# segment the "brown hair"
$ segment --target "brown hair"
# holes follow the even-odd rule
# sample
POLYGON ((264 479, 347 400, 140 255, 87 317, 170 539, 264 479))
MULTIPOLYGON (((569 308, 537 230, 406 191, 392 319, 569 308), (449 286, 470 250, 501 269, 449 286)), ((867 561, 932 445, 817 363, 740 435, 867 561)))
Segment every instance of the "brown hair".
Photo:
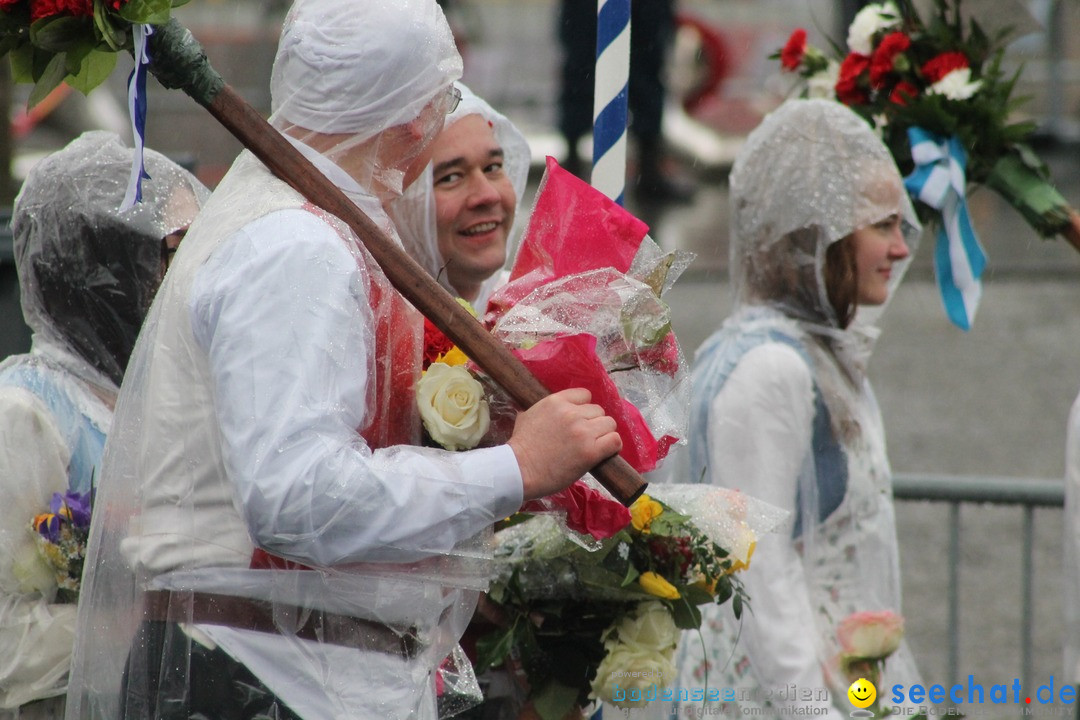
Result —
POLYGON ((837 319, 841 328, 846 328, 853 321, 857 305, 858 282, 853 238, 849 235, 833 243, 826 249, 823 273, 827 297, 836 314, 837 319))

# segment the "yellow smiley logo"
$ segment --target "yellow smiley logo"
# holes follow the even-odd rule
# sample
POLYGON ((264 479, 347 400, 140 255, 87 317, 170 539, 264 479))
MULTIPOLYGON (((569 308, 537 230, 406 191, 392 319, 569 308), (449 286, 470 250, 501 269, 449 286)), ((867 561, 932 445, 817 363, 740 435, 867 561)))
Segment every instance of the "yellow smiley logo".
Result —
POLYGON ((858 708, 867 708, 876 700, 876 689, 874 684, 864 678, 860 678, 851 684, 848 690, 848 696, 851 703, 858 708))

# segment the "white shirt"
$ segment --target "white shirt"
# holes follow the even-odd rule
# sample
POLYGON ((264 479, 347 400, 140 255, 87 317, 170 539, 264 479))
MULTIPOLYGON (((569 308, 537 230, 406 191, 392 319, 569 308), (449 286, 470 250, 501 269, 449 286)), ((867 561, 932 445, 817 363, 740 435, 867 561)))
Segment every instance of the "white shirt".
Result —
MULTIPOLYGON (((151 479, 143 484, 144 511, 121 549, 142 572, 154 577, 153 586, 225 592, 366 617, 385 623, 432 626, 459 600, 442 566, 393 565, 440 558, 522 504, 521 475, 511 448, 504 446, 461 453, 405 446, 371 450, 355 429, 365 425, 367 386, 374 364, 367 275, 340 232, 250 165, 242 168, 226 192, 240 193, 265 207, 254 211, 230 199, 210 203, 190 231, 158 299, 164 304, 152 318, 159 327, 179 327, 181 332, 149 333, 156 345, 145 373, 153 398, 169 398, 175 405, 146 401, 141 443, 182 446, 148 451, 151 479), (255 572, 246 569, 255 546, 309 565, 342 567, 341 573, 255 572), (153 436, 155 432, 181 432, 185 440, 153 436), (370 571, 347 566, 356 563, 377 563, 370 571), (233 226, 213 240, 214 227, 233 226), (196 347, 178 353, 188 336, 196 347)), ((194 637, 215 643, 242 663, 298 714, 305 718, 434 717, 433 664, 404 662, 390 655, 205 624, 193 629, 194 637)), ((378 225, 387 226, 379 205, 370 196, 353 198, 378 225)))

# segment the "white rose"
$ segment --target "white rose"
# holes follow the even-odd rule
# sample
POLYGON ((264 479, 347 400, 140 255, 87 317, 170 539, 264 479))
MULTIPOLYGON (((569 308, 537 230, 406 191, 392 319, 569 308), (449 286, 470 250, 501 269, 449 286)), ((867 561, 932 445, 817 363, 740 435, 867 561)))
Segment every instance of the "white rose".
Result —
POLYGON ((839 72, 840 66, 837 61, 830 59, 825 69, 815 74, 807 79, 807 94, 809 98, 824 99, 835 100, 835 87, 839 77, 839 72))
POLYGON ((971 82, 971 68, 960 68, 950 72, 938 81, 927 88, 927 94, 939 94, 953 100, 965 100, 971 98, 981 87, 982 81, 971 82))
POLYGON ((662 652, 646 652, 639 647, 617 642, 604 645, 608 652, 597 668, 597 673, 592 685, 592 697, 597 698, 623 708, 637 707, 656 700, 659 690, 669 685, 676 676, 677 670, 673 662, 674 647, 662 652))
POLYGON ((490 426, 490 415, 488 403, 484 398, 483 387, 464 366, 451 366, 441 363, 432 363, 417 384, 417 398, 422 421, 432 439, 448 450, 465 450, 474 448, 484 436, 490 426))
POLYGON ((872 40, 875 34, 882 30, 894 27, 899 24, 899 13, 895 4, 891 2, 887 2, 879 4, 871 4, 866 6, 858 12, 849 28, 847 42, 849 51, 863 55, 868 56, 872 53, 872 40))
POLYGON ((646 651, 658 651, 675 647, 680 637, 681 633, 675 624, 670 611, 660 602, 649 601, 641 604, 634 612, 624 617, 615 627, 619 643, 634 646, 646 651))
POLYGON ((54 571, 37 550, 33 542, 22 545, 15 551, 11 569, 12 575, 17 583, 18 592, 25 594, 37 592, 44 596, 49 597, 53 594, 57 585, 54 571))

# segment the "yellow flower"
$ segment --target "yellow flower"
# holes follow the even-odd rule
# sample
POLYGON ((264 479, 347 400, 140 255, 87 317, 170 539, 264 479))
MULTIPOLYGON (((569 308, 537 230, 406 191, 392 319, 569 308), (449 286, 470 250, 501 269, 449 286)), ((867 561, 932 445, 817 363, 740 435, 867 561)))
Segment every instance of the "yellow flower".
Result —
POLYGON ((457 303, 466 309, 474 318, 478 317, 477 313, 475 309, 470 302, 460 297, 456 297, 455 299, 457 303))
POLYGON ((678 599, 681 595, 674 586, 659 574, 650 571, 641 574, 638 581, 643 590, 652 595, 665 599, 678 599))
POLYGON ((463 365, 469 361, 468 356, 455 345, 449 350, 438 357, 435 362, 451 366, 456 366, 463 365))
POLYGON ((642 494, 630 507, 632 525, 638 532, 648 532, 651 524, 654 519, 663 513, 663 506, 658 502, 654 500, 646 494, 642 494))
POLYGON ((33 529, 37 532, 40 532, 41 527, 47 525, 54 516, 54 513, 42 513, 37 515, 33 518, 32 525, 33 529))
POLYGON ((748 548, 746 555, 745 560, 736 558, 727 574, 732 574, 749 568, 751 559, 756 547, 756 542, 751 542, 748 548))

